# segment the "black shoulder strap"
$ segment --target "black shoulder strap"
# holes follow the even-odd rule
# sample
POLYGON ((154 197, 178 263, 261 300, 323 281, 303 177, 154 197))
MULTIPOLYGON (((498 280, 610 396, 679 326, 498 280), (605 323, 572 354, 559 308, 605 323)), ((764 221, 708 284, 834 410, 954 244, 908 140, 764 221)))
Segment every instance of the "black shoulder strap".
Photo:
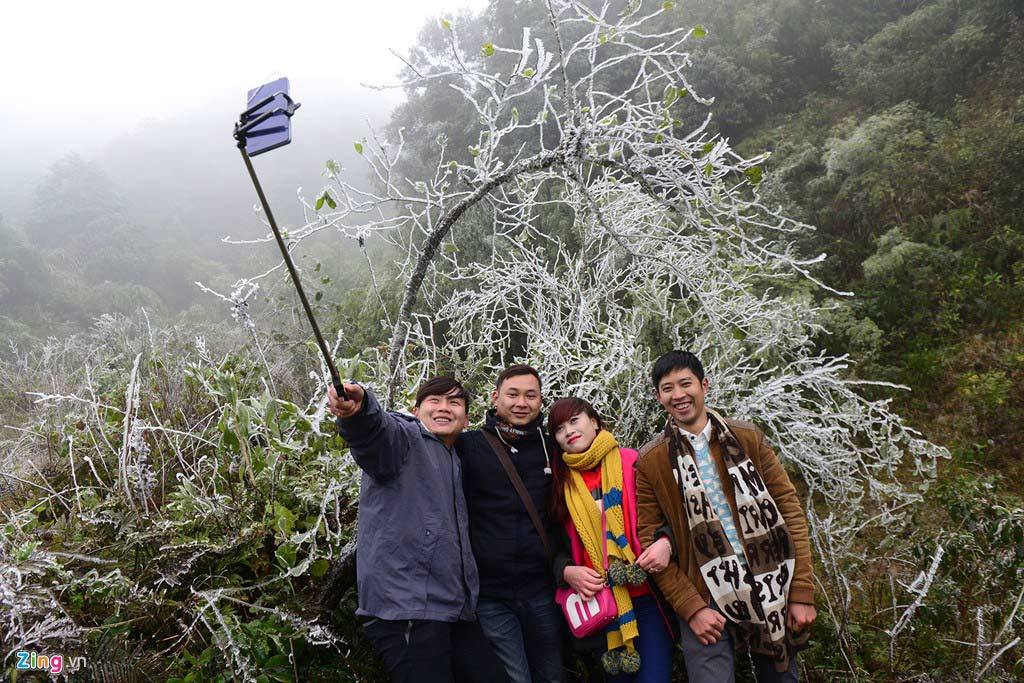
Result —
POLYGON ((501 463, 512 484, 522 501, 527 512, 541 539, 549 559, 553 557, 551 546, 538 512, 525 486, 514 465, 505 450, 504 446, 494 434, 482 429, 482 433, 501 463))

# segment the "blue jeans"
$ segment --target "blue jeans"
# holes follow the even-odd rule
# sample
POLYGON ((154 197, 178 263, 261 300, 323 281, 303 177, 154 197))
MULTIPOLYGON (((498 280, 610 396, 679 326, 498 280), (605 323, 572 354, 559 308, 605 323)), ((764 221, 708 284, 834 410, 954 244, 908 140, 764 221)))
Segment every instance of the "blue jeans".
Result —
POLYGON ((633 598, 633 608, 636 615, 639 635, 635 643, 641 662, 641 669, 635 674, 622 674, 606 677, 607 683, 666 683, 671 680, 673 647, 672 637, 665 619, 652 595, 633 598))
POLYGON ((478 603, 477 616, 484 633, 491 642, 495 652, 503 664, 512 683, 560 683, 564 682, 562 639, 562 614, 551 593, 545 591, 537 596, 507 600, 498 600, 481 597, 478 603))

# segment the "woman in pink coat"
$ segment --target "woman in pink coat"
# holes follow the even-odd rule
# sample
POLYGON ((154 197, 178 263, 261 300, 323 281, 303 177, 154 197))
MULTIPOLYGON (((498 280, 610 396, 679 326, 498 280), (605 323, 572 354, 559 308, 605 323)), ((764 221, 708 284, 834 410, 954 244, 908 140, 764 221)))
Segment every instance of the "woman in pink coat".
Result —
POLYGON ((606 629, 601 660, 609 681, 623 682, 664 683, 671 678, 672 637, 668 622, 647 574, 663 570, 670 560, 671 544, 667 538, 661 538, 646 549, 641 548, 637 535, 637 525, 634 468, 638 453, 634 450, 620 447, 591 404, 582 399, 573 397, 557 400, 549 410, 548 429, 557 444, 557 455, 552 460, 552 511, 554 519, 564 525, 572 562, 566 558, 559 578, 587 601, 607 585, 612 588, 619 615, 606 629))

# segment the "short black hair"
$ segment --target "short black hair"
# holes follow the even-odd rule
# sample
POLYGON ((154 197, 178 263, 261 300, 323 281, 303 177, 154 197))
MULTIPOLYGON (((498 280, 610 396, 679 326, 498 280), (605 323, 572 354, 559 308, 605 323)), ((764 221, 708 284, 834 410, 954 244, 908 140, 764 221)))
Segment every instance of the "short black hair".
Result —
POLYGON ((515 364, 505 368, 499 374, 496 383, 496 390, 500 390, 502 384, 506 380, 516 376, 531 375, 537 379, 539 385, 542 386, 542 381, 538 371, 530 365, 524 364, 515 364))
POLYGON ((419 407, 424 400, 429 396, 451 396, 457 398, 462 398, 466 402, 467 408, 471 400, 471 395, 460 382, 450 376, 443 375, 431 378, 422 383, 418 388, 415 399, 415 406, 419 407))
POLYGON ((685 369, 690 369, 699 381, 703 381, 705 376, 704 368, 696 355, 688 351, 674 350, 661 355, 652 365, 651 377, 654 388, 657 389, 660 381, 663 377, 676 370, 685 369))

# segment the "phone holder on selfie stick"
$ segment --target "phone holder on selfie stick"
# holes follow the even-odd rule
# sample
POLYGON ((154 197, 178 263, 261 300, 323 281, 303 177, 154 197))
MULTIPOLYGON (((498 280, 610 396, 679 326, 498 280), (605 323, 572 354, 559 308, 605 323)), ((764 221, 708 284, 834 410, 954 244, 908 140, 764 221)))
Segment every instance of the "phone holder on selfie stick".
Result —
POLYGON ((248 108, 242 112, 234 128, 233 135, 277 242, 313 331, 317 344, 330 372, 332 383, 339 396, 343 399, 347 398, 342 382, 319 328, 286 245, 281 235, 251 161, 249 158, 291 143, 290 119, 301 105, 293 100, 288 94, 289 84, 287 78, 281 78, 249 91, 247 101, 248 108))

